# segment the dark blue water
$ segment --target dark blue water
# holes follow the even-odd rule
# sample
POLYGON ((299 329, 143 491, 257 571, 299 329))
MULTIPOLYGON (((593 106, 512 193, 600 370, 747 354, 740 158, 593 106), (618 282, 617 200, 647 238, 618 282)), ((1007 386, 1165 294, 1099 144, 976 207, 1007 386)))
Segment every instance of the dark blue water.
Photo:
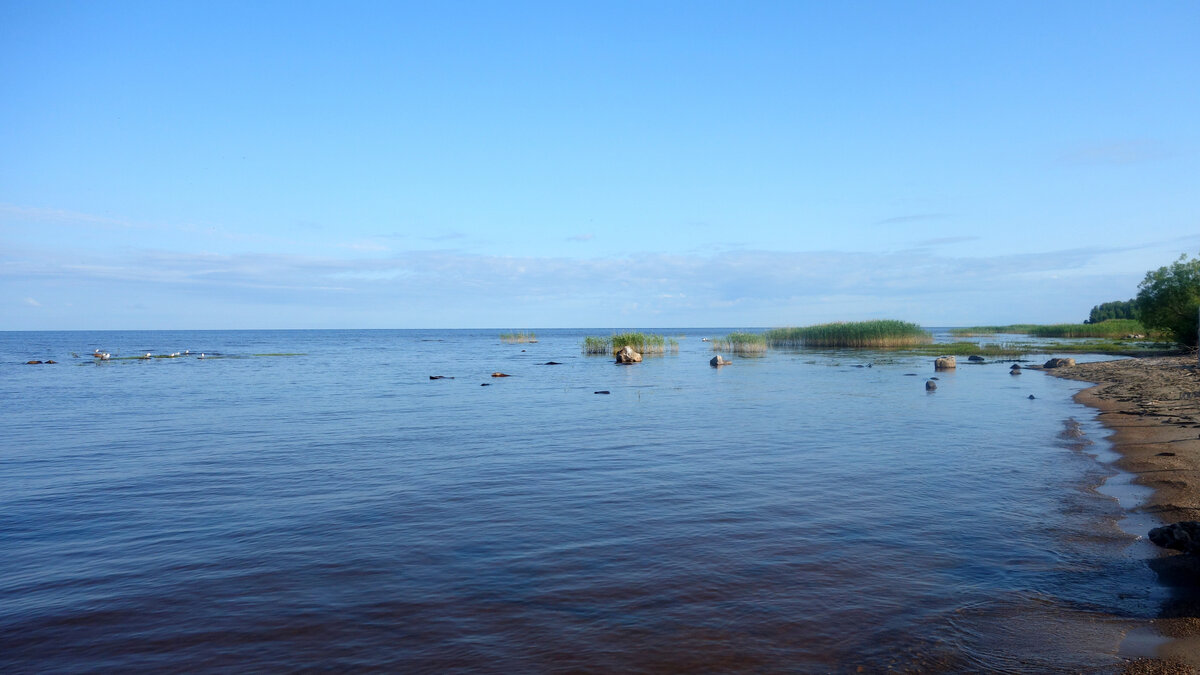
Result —
POLYGON ((1102 430, 1070 396, 1082 385, 1031 372, 1011 377, 1008 363, 958 366, 926 394, 932 359, 871 353, 778 352, 711 369, 707 330, 661 331, 678 337, 680 351, 627 367, 581 353, 582 336, 612 331, 540 330, 535 344, 504 344, 496 331, 305 331, 0 333, 0 666, 2 672, 321 669, 423 672, 699 671, 1045 671, 1116 668, 1122 634, 1155 611, 1152 580, 1116 523, 1122 508, 1093 488, 1110 476, 1102 430), (173 359, 121 360, 120 356, 193 352, 173 359), (90 357, 94 348, 114 354, 106 363, 90 357))

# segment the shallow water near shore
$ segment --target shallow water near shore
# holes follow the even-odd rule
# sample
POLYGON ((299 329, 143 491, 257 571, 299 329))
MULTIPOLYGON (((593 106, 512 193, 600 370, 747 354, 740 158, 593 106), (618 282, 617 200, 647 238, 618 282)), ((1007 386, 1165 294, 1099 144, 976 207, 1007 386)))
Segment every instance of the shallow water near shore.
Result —
POLYGON ((607 330, 537 330, 537 344, 505 344, 497 331, 233 331, 0 333, 0 541, 0 671, 381 669, 430 672, 631 671, 975 671, 1116 670, 1123 635, 1154 615, 1160 599, 1138 543, 1121 530, 1120 479, 1105 489, 1111 457, 1093 412, 1070 399, 1084 385, 1032 372, 1011 376, 1008 362, 960 365, 956 371, 933 373, 931 358, 867 352, 777 351, 715 369, 705 338, 727 329, 657 329, 680 342, 680 351, 627 367, 579 353, 584 335, 609 335, 607 330), (179 359, 116 360, 116 356, 186 351, 179 359), (115 360, 96 362, 93 349, 112 352, 115 360))

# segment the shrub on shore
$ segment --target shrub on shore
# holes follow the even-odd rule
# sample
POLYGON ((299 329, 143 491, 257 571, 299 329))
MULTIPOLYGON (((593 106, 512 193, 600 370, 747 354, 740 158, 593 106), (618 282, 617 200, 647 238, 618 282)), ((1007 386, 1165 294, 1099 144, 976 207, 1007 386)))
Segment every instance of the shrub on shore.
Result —
POLYGON ((778 328, 769 330, 763 334, 768 345, 773 347, 876 348, 897 348, 932 343, 932 335, 916 324, 894 320, 876 320, 857 322, 838 322, 805 327, 778 328))
POLYGON ((726 336, 711 341, 712 349, 716 351, 726 351, 741 355, 761 355, 766 353, 768 345, 766 336, 762 334, 743 332, 733 332, 726 336))
POLYGON ((1200 316, 1200 258, 1188 259, 1186 255, 1182 255, 1174 264, 1148 272, 1139 286, 1139 291, 1135 300, 1139 317, 1146 326, 1171 335, 1175 341, 1185 346, 1196 347, 1200 338, 1200 316))

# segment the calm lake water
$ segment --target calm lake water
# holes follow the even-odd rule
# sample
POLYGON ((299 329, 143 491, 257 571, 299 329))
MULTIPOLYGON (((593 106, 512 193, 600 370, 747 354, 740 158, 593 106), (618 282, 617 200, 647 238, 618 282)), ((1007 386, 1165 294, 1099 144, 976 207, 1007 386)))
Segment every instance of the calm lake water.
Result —
POLYGON ((0 672, 383 670, 411 672, 843 672, 888 670, 1044 672, 1115 669, 1122 636, 1160 606, 1143 549, 1116 526, 1123 510, 1114 498, 1093 489, 1112 475, 1110 452, 1092 411, 1070 400, 1082 385, 1033 372, 1012 376, 1007 362, 960 366, 926 393, 933 359, 872 353, 775 351, 719 369, 709 367, 711 329, 659 330, 680 340, 680 351, 627 367, 580 353, 583 336, 611 334, 607 330, 539 330, 537 344, 503 344, 497 331, 0 332, 0 672), (178 359, 115 360, 117 356, 193 351, 178 359), (114 360, 96 364, 93 349, 112 352, 114 360), (30 359, 55 359, 58 365, 23 365, 30 359))

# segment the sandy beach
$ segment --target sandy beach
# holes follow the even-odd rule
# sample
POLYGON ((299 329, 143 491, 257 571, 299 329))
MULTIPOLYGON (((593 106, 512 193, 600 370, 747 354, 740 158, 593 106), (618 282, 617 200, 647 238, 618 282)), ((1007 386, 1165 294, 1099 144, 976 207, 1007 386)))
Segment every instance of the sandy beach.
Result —
MULTIPOLYGON (((1200 372, 1195 355, 1185 356, 1142 358, 1088 363, 1046 371, 1060 377, 1096 383, 1076 396, 1076 400, 1099 410, 1099 420, 1114 432, 1110 440, 1121 457, 1118 467, 1134 475, 1134 482, 1152 488, 1152 496, 1137 510, 1153 515, 1165 524, 1200 519, 1200 372)), ((1126 671, 1132 673, 1200 673, 1200 563, 1190 557, 1166 552, 1162 558, 1149 562, 1163 584, 1170 588, 1173 596, 1153 622, 1156 631, 1171 640, 1158 649, 1159 658, 1138 660, 1126 671)))

